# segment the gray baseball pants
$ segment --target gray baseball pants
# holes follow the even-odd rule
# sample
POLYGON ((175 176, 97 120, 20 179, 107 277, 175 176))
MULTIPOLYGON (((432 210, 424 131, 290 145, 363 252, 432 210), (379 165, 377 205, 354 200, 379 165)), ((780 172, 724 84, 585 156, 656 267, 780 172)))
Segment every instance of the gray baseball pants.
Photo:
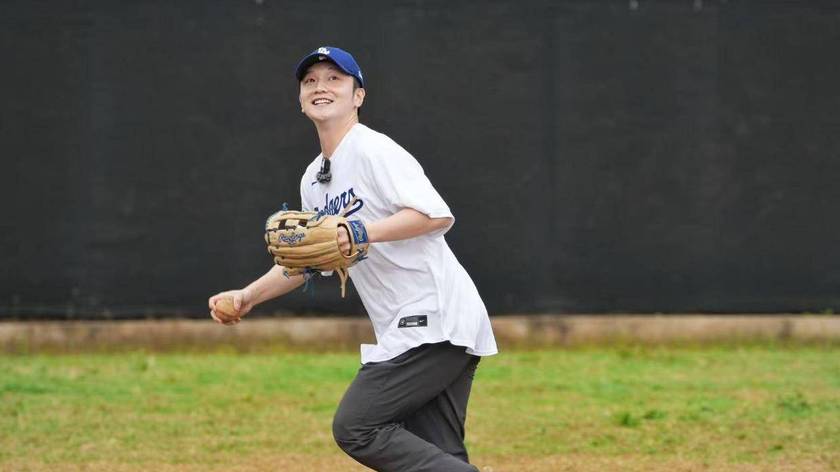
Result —
POLYGON ((462 471, 477 472, 477 468, 469 463, 464 441, 464 427, 468 400, 475 371, 480 358, 466 353, 465 348, 444 343, 425 344, 410 350, 388 361, 363 364, 341 401, 333 421, 333 435, 339 447, 361 464, 381 472, 458 472, 462 471))

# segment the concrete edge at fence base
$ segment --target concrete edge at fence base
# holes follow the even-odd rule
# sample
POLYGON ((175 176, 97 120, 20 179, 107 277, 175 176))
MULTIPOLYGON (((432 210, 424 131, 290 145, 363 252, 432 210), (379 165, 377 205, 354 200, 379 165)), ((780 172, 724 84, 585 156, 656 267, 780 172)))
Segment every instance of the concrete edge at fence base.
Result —
MULTIPOLYGON (((151 349, 208 348, 230 346, 239 349, 272 346, 319 349, 338 348, 356 348, 358 344, 375 342, 370 322, 365 318, 319 318, 283 317, 247 319, 234 327, 225 327, 208 320, 73 321, 0 322, 0 350, 5 352, 78 351, 120 349, 151 349)), ((765 341, 840 342, 840 316, 769 315, 513 315, 492 317, 493 328, 500 346, 534 347, 616 343, 638 343, 647 344, 765 341)))

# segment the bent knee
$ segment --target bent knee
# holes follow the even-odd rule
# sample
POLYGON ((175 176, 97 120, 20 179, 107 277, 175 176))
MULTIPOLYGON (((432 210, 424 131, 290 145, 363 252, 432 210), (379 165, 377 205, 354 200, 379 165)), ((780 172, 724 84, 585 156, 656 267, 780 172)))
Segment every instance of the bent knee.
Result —
POLYGON ((333 419, 332 428, 333 437, 337 445, 343 450, 349 454, 359 446, 363 441, 365 434, 365 428, 344 414, 339 409, 336 413, 333 419))
POLYGON ((358 460, 362 460, 375 451, 370 448, 376 448, 375 443, 380 442, 388 443, 394 433, 402 428, 402 424, 398 423, 383 425, 372 425, 360 423, 342 415, 339 410, 333 418, 332 431, 335 442, 345 453, 358 460))

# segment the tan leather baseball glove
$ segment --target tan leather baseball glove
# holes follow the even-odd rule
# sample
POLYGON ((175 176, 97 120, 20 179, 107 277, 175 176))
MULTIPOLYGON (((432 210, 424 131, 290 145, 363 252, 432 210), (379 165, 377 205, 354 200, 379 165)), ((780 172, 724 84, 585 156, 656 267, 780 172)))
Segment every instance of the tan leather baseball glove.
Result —
POLYGON ((267 219, 265 229, 265 240, 268 246, 268 251, 274 258, 275 263, 284 267, 287 276, 302 274, 308 278, 315 273, 335 271, 341 279, 341 296, 345 297, 345 288, 348 275, 347 269, 365 258, 369 244, 366 230, 363 223, 357 220, 347 220, 343 215, 326 215, 322 213, 282 210, 273 214, 267 219), (347 230, 351 246, 349 253, 342 253, 337 240, 338 230, 347 230))

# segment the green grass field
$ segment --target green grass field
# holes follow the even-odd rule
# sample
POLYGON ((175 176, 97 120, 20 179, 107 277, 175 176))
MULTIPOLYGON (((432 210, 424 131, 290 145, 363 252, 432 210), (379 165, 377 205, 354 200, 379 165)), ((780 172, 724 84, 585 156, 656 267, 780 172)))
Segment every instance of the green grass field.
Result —
MULTIPOLYGON (((660 348, 626 347, 507 352, 484 360, 478 368, 469 410, 467 442, 473 462, 483 471, 708 470, 840 470, 840 348, 756 345, 747 347, 660 348)), ((282 353, 239 354, 223 353, 165 354, 4 355, 0 357, 0 470, 258 470, 317 471, 366 470, 344 456, 332 442, 330 425, 333 410, 359 365, 357 353, 282 353)))

